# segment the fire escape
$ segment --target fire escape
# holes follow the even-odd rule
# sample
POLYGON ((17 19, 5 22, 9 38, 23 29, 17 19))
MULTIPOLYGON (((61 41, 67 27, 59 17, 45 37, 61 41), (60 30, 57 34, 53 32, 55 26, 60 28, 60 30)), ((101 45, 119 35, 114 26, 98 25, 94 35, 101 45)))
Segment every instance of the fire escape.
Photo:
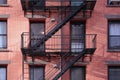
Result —
POLYGON ((80 43, 75 45, 83 45, 82 47, 80 46, 75 46, 71 51, 71 46, 70 41, 71 37, 70 35, 58 34, 60 35, 56 34, 56 33, 63 28, 66 23, 77 16, 78 16, 82 19, 85 19, 90 18, 96 2, 96 0, 87 0, 73 1, 73 3, 71 3, 72 0, 31 0, 21 0, 22 8, 24 12, 25 17, 26 16, 30 15, 31 18, 38 17, 41 15, 45 17, 49 18, 53 11, 59 12, 60 16, 61 19, 55 24, 49 27, 51 28, 47 30, 49 31, 45 31, 46 34, 42 36, 36 35, 35 34, 33 39, 32 37, 31 39, 30 32, 23 32, 21 36, 21 49, 23 56, 23 80, 29 80, 28 77, 26 79, 26 74, 28 74, 28 71, 27 73, 25 72, 28 67, 28 65, 26 68, 26 64, 28 63, 32 65, 33 65, 37 64, 34 62, 41 60, 46 64, 51 61, 53 57, 59 58, 61 59, 61 63, 60 65, 60 61, 56 61, 57 66, 57 70, 51 69, 53 70, 47 70, 49 71, 45 73, 45 79, 41 78, 39 79, 42 80, 57 80, 71 67, 79 60, 84 61, 87 55, 87 57, 89 57, 90 62, 93 54, 96 49, 96 34, 92 34, 78 35, 73 36, 76 40, 80 40, 80 43), (48 3, 54 3, 59 5, 55 6, 57 5, 48 5, 48 3), (32 45, 31 45, 34 39, 35 43, 32 45), (62 69, 58 69, 60 66, 61 68, 62 69), (75 5, 73 4, 77 4, 77 6, 75 5), (43 49, 44 47, 44 51, 43 49), (48 76, 50 77, 47 77, 48 76))

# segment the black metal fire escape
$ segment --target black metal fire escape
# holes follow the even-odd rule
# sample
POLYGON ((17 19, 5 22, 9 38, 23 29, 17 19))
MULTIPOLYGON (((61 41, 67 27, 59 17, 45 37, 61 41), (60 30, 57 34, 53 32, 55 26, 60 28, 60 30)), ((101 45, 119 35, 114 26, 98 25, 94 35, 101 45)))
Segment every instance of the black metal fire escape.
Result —
MULTIPOLYGON (((24 32, 22 35, 22 45, 21 50, 23 54, 23 55, 27 56, 25 55, 30 55, 31 57, 34 56, 37 51, 41 45, 45 43, 47 41, 54 36, 55 33, 59 30, 68 22, 73 18, 79 13, 81 12, 83 13, 83 17, 85 17, 85 15, 87 12, 87 10, 91 10, 90 11, 89 15, 91 16, 91 12, 94 8, 96 1, 97 0, 82 0, 79 6, 68 6, 70 5, 64 6, 43 6, 40 4, 46 4, 43 2, 41 2, 45 0, 21 0, 22 5, 22 9, 23 9, 26 16, 27 12, 30 13, 31 13, 32 17, 34 17, 34 14, 38 11, 46 13, 46 12, 50 12, 50 10, 54 10, 61 9, 66 13, 64 14, 69 13, 67 16, 65 15, 61 22, 60 22, 51 29, 45 36, 38 40, 38 42, 32 46, 28 47, 24 46, 24 42, 27 42, 25 41, 24 40, 24 36, 26 36, 24 32)), ((62 69, 52 80, 58 80, 71 66, 86 54, 93 54, 96 48, 95 44, 96 38, 95 40, 96 36, 95 34, 92 40, 91 40, 93 43, 93 47, 86 48, 86 46, 82 51, 78 52, 76 53, 78 53, 76 57, 76 55, 72 58, 69 59, 69 63, 66 64, 62 69)), ((50 0, 46 0, 46 1, 50 1, 50 0)), ((51 1, 55 1, 53 0, 51 0, 51 1)), ((86 40, 86 38, 83 39, 86 40)), ((71 56, 70 54, 69 56, 71 56)))

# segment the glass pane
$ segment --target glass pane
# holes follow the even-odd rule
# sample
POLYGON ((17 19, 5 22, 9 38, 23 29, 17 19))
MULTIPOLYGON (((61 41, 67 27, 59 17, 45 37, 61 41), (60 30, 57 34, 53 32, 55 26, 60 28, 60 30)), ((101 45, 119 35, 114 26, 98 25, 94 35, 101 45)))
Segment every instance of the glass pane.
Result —
POLYGON ((6 22, 2 21, 4 22, 0 22, 0 34, 6 34, 7 33, 6 30, 6 26, 7 26, 6 22))
POLYGON ((71 51, 74 52, 81 52, 84 48, 84 43, 71 43, 71 49, 72 47, 71 51))
POLYGON ((31 23, 31 35, 38 34, 41 36, 45 35, 44 34, 44 23, 31 23))
POLYGON ((1 68, 0 66, 0 80, 6 80, 6 76, 7 78, 6 73, 6 68, 1 68))
POLYGON ((109 26, 109 32, 110 34, 108 35, 120 35, 120 23, 110 23, 109 26))
POLYGON ((78 67, 75 67, 71 68, 71 80, 85 80, 85 68, 78 67))
POLYGON ((120 22, 116 21, 118 22, 109 22, 109 48, 120 49, 120 22))
POLYGON ((109 80, 120 80, 120 68, 116 67, 118 68, 115 67, 111 67, 113 68, 109 68, 109 80))
POLYGON ((44 68, 42 67, 31 67, 30 72, 30 76, 31 78, 29 79, 34 80, 44 80, 44 68))
POLYGON ((120 49, 120 36, 111 36, 113 37, 109 37, 109 47, 111 48, 120 49))
POLYGON ((84 0, 70 0, 71 2, 71 6, 80 6, 81 4, 81 2, 82 4, 84 0))
POLYGON ((0 4, 7 4, 7 0, 0 0, 0 4))
POLYGON ((0 36, 0 48, 6 48, 7 44, 6 43, 6 36, 0 36))

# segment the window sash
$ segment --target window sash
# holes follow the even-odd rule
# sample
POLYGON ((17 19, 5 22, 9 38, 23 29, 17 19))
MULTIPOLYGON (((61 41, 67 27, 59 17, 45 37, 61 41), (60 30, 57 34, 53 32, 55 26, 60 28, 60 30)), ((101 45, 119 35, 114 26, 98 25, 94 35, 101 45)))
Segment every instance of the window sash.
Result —
POLYGON ((0 21, 0 48, 7 48, 7 22, 5 21, 0 21))
POLYGON ((120 49, 120 36, 109 36, 109 48, 112 49, 120 49))
POLYGON ((0 67, 0 80, 7 80, 7 71, 6 67, 0 67))
POLYGON ((71 2, 71 6, 80 6, 81 4, 81 2, 82 4, 84 0, 70 0, 71 2))
MULTIPOLYGON (((39 23, 33 22, 35 23, 31 23, 31 30, 30 34, 31 38, 30 36, 31 40, 30 45, 31 47, 37 43, 38 41, 42 40, 43 36, 44 38, 45 32, 45 23, 41 22, 42 23, 37 22, 39 23)), ((38 48, 39 50, 44 52, 45 50, 45 44, 43 44, 38 48)))
POLYGON ((7 48, 7 36, 0 36, 0 48, 7 48))
POLYGON ((0 4, 7 4, 7 0, 0 0, 0 4))
POLYGON ((116 66, 112 66, 108 67, 108 71, 109 77, 108 75, 109 79, 110 80, 120 80, 120 67, 116 66))
POLYGON ((71 80, 85 80, 85 67, 72 67, 71 70, 71 80))
POLYGON ((109 49, 120 49, 120 22, 109 22, 109 36, 108 40, 109 38, 109 44, 108 42, 109 46, 109 49))
POLYGON ((30 67, 30 80, 44 80, 44 67, 30 67))

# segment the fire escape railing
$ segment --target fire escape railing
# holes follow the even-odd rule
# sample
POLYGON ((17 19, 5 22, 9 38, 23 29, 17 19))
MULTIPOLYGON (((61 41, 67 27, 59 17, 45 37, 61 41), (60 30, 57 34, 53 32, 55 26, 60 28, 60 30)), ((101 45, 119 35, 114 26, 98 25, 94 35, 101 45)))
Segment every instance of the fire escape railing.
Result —
MULTIPOLYGON (((70 35, 54 35, 48 40, 44 43, 43 42, 44 46, 40 49, 38 50, 40 55, 40 52, 51 53, 55 53, 60 52, 64 53, 65 52, 70 53, 68 52, 73 53, 78 53, 82 51, 84 49, 95 49, 96 47, 96 34, 86 34, 84 39, 84 35, 76 35, 72 37, 76 39, 72 39, 73 40, 76 42, 71 42, 71 37, 70 35), (41 50, 42 49, 44 50, 41 50)), ((33 44, 39 42, 37 41, 41 41, 42 38, 38 37, 41 35, 35 35, 31 37, 33 38, 30 38, 30 34, 29 32, 25 32, 20 36, 22 37, 21 40, 22 38, 21 47, 24 49, 31 49, 32 46, 29 44, 33 44)))
MULTIPOLYGON (((56 25, 54 26, 56 27, 54 27, 50 30, 49 31, 46 36, 45 36, 39 41, 34 45, 31 47, 32 51, 36 50, 37 48, 51 37, 53 36, 51 35, 53 35, 59 30, 71 19, 76 15, 78 15, 76 14, 82 10, 84 10, 88 8, 92 8, 91 9, 95 7, 93 6, 88 4, 90 2, 85 0, 82 0, 79 5, 75 6, 74 10, 75 8, 75 10, 71 12, 65 17, 64 18, 63 20, 56 25), (87 4, 88 5, 87 7, 86 4, 87 4), (88 3, 86 3, 87 1, 88 3)), ((31 9, 33 13, 34 10, 40 10, 37 8, 42 8, 40 7, 45 6, 46 8, 44 0, 21 0, 23 9, 25 12, 27 9, 30 10, 28 8, 31 7, 30 9, 31 9)), ((94 5, 95 1, 92 0, 94 5)), ((71 10, 70 8, 69 12, 71 10)), ((64 6, 63 4, 62 6, 64 6)), ((66 7, 67 9, 67 6, 66 7)), ((91 0, 90 1, 91 2, 91 0)))
POLYGON ((65 18, 64 20, 63 20, 59 23, 50 31, 49 31, 47 35, 43 37, 43 38, 30 48, 33 50, 36 50, 37 48, 51 37, 53 36, 51 35, 53 35, 59 30, 72 18, 81 10, 82 10, 85 4, 83 3, 77 8, 79 9, 77 9, 69 15, 66 17, 65 18))
POLYGON ((82 3, 84 1, 85 1, 86 5, 87 5, 86 8, 86 9, 91 10, 93 10, 94 6, 96 2, 96 0, 83 0, 77 1, 72 1, 73 2, 74 2, 73 4, 72 6, 71 3, 71 0, 21 0, 22 5, 22 9, 25 11, 32 11, 32 10, 36 11, 40 10, 41 11, 47 11, 51 9, 52 10, 57 10, 61 8, 66 8, 70 7, 68 8, 78 7, 81 2, 82 3), (75 2, 75 4, 78 3, 80 3, 78 4, 77 5, 78 6, 75 5, 74 7, 74 4, 75 2), (91 4, 92 1, 92 6, 91 4), (52 3, 54 4, 51 4, 52 3))

